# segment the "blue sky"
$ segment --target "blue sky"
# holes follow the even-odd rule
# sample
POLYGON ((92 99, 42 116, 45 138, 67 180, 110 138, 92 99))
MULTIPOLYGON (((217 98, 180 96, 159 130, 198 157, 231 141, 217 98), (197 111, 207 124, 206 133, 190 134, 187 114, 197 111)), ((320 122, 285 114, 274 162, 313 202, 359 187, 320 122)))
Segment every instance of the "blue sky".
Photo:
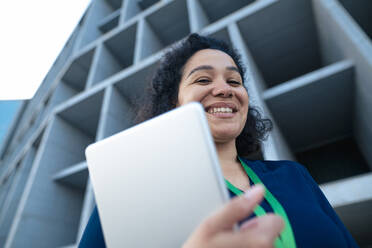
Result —
POLYGON ((8 131, 9 127, 15 116, 17 111, 21 105, 22 101, 16 100, 14 101, 0 101, 0 144, 2 143, 6 133, 8 131))

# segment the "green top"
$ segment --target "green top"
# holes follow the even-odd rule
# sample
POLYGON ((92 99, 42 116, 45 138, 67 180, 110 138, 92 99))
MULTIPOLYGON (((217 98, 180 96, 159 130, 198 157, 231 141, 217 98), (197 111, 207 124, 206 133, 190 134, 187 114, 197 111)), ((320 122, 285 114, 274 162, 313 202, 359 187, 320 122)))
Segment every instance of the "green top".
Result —
MULTIPOLYGON (((280 248, 288 247, 289 248, 295 248, 296 245, 291 225, 289 221, 285 211, 283 207, 267 188, 265 186, 265 193, 264 197, 273 209, 274 213, 282 217, 284 221, 285 225, 279 237, 275 240, 274 245, 275 247, 280 248)), ((238 157, 243 167, 251 181, 255 184, 259 184, 264 185, 260 179, 253 170, 249 167, 238 157)), ((232 185, 229 181, 225 179, 227 186, 234 194, 239 195, 245 194, 241 190, 232 185)), ((266 211, 258 204, 254 210, 255 215, 259 217, 265 215, 266 211)))

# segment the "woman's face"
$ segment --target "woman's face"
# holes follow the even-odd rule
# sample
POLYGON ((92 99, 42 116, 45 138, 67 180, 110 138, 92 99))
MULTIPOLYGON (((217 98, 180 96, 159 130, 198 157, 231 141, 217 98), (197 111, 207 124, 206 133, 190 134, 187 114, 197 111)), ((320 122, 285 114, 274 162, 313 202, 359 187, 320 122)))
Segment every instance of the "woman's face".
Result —
POLYGON ((178 106, 194 101, 200 102, 204 107, 212 134, 215 142, 220 143, 231 141, 239 135, 244 127, 247 117, 249 100, 247 92, 243 85, 241 76, 235 63, 231 57, 222 51, 213 49, 206 49, 196 52, 185 64, 179 88, 178 97, 178 106))

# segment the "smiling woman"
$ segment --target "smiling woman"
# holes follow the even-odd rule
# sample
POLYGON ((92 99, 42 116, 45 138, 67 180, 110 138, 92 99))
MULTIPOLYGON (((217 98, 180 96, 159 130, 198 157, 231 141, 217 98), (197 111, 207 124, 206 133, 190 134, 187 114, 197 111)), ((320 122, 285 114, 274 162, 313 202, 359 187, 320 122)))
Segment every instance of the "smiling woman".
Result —
MULTIPOLYGON (((249 105, 249 95, 244 83, 244 68, 237 52, 223 42, 196 34, 192 34, 179 44, 171 48, 164 56, 145 95, 146 104, 142 104, 137 119, 138 123, 193 101, 199 102, 203 105, 218 154, 220 165, 232 200, 201 223, 185 242, 183 248, 210 247, 216 248, 233 247, 289 247, 358 247, 317 185, 303 166, 293 161, 281 161, 251 160, 247 157, 260 149, 260 144, 272 127, 271 121, 263 118, 255 108, 249 105), (235 224, 241 224, 239 230, 234 229, 235 224), (246 197, 234 197, 242 195, 246 197)), ((98 214, 95 208, 79 247, 100 247, 104 245, 98 214)), ((143 233, 144 237, 150 238, 149 234, 143 233)), ((197 202, 192 205, 197 207, 197 202)), ((173 200, 170 196, 169 201, 173 200)))
POLYGON ((245 68, 238 53, 224 42, 192 33, 189 37, 178 45, 172 48, 164 55, 159 67, 152 78, 151 83, 144 97, 145 103, 141 102, 137 117, 137 122, 141 122, 166 112, 178 106, 191 101, 199 101, 204 105, 211 129, 218 127, 210 121, 214 117, 215 121, 226 116, 225 121, 230 120, 230 124, 237 125, 234 118, 239 116, 244 118, 244 123, 236 139, 236 146, 238 154, 246 157, 259 151, 261 142, 272 128, 272 122, 268 119, 262 118, 258 110, 253 106, 248 106, 248 93, 245 83, 245 68), (208 92, 218 95, 219 102, 209 99, 208 92), (222 113, 222 111, 226 112, 232 110, 232 114, 222 113), (217 85, 219 87, 213 87, 217 84, 221 84, 222 88, 217 85), (230 94, 234 96, 232 100, 228 100, 231 98, 230 94), (237 111, 240 105, 239 114, 237 111), (227 107, 227 111, 222 109, 227 107), (227 98, 223 96, 227 94, 227 98), (205 97, 208 99, 200 99, 205 97))
POLYGON ((215 143, 224 143, 226 139, 230 140, 232 136, 238 137, 245 125, 248 111, 248 94, 242 83, 242 78, 232 58, 224 52, 213 49, 204 49, 195 53, 188 61, 185 66, 183 75, 180 83, 178 95, 178 105, 182 105, 194 101, 200 102, 204 106, 210 127, 215 143))

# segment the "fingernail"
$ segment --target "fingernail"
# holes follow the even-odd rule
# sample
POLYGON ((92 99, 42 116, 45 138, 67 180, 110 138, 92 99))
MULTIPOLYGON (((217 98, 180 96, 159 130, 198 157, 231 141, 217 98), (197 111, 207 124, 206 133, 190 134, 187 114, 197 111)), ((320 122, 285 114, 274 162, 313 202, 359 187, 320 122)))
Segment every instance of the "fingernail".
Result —
POLYGON ((256 185, 254 186, 250 189, 245 192, 244 195, 245 198, 250 199, 256 195, 260 192, 262 192, 264 189, 265 188, 261 185, 256 185))

